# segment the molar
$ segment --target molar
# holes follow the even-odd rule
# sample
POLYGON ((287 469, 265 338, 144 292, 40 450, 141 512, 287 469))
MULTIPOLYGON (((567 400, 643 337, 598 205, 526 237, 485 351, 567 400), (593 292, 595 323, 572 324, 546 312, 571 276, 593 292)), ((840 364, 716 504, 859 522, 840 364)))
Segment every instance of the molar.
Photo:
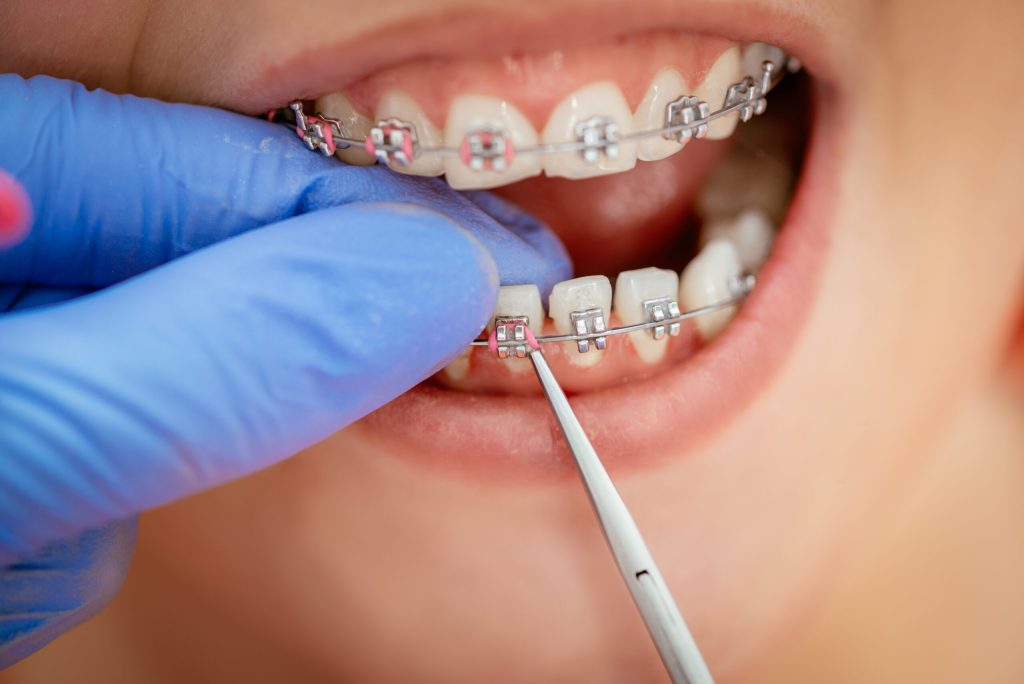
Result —
MULTIPOLYGON (((742 80, 744 76, 739 46, 732 46, 722 53, 705 75, 703 82, 696 88, 694 95, 700 100, 706 101, 709 105, 712 112, 722 108, 729 87, 742 80)), ((707 138, 713 140, 727 138, 732 134, 738 124, 738 113, 733 113, 715 120, 709 124, 707 138)))
MULTIPOLYGON (((577 332, 571 320, 571 313, 591 309, 600 309, 603 315, 605 328, 609 328, 609 317, 612 299, 612 285, 606 276, 586 276, 562 282, 555 285, 549 297, 549 312, 558 334, 572 334, 577 332)), ((591 367, 600 361, 601 354, 592 340, 589 351, 583 354, 578 351, 576 342, 568 342, 566 349, 570 363, 582 367, 591 367)))
POLYGON ((743 49, 742 60, 742 67, 745 74, 757 78, 762 71, 762 66, 765 61, 770 61, 774 63, 776 68, 780 68, 786 53, 782 49, 766 43, 755 42, 747 44, 743 49))
MULTIPOLYGON (((516 150, 538 144, 538 136, 534 127, 519 110, 506 101, 491 96, 463 95, 455 98, 451 103, 444 130, 445 146, 460 147, 469 131, 487 128, 505 131, 516 150)), ((444 157, 443 166, 448 184, 455 189, 477 189, 494 187, 539 174, 542 170, 539 155, 515 155, 504 170, 475 170, 470 168, 463 159, 457 156, 444 157)))
MULTIPOLYGON (((577 139, 576 126, 593 117, 610 118, 618 128, 617 134, 620 138, 633 132, 633 116, 620 88, 612 82, 605 81, 592 84, 573 92, 559 103, 550 116, 541 136, 542 143, 548 144, 569 142, 577 139)), ((546 175, 573 178, 583 178, 613 173, 632 169, 636 162, 636 144, 632 142, 625 143, 619 142, 616 156, 600 154, 598 159, 592 163, 585 160, 579 152, 569 152, 546 155, 543 163, 546 175)))
MULTIPOLYGON (((427 148, 441 146, 441 131, 431 122, 424 111, 412 97, 400 90, 388 90, 380 97, 375 114, 377 120, 396 118, 414 125, 419 146, 427 148)), ((439 176, 444 172, 442 159, 432 154, 418 156, 411 164, 405 166, 389 163, 388 166, 394 170, 412 175, 431 176, 439 176)))
MULTIPOLYGON (((687 265, 680 278, 679 300, 682 310, 693 310, 725 300, 733 296, 732 283, 742 272, 739 255, 732 243, 726 240, 716 239, 707 243, 696 257, 687 265)), ((693 319, 697 329, 705 341, 709 341, 718 335, 721 331, 732 319, 736 311, 736 307, 732 306, 714 312, 698 316, 693 319)))
MULTIPOLYGON (((668 104, 687 94, 689 89, 681 74, 675 68, 664 68, 655 75, 633 117, 634 130, 639 132, 663 128, 666 124, 666 113, 668 104)), ((686 144, 660 136, 638 139, 636 150, 637 158, 644 161, 655 161, 668 157, 681 149, 686 144)))
POLYGON ((756 273, 767 259, 772 247, 775 235, 772 223, 763 211, 756 209, 749 209, 730 219, 718 219, 702 227, 700 236, 702 244, 721 239, 729 241, 735 247, 743 269, 748 272, 756 273))
MULTIPOLYGON (((666 297, 677 299, 679 288, 679 277, 674 271, 650 267, 620 273, 615 284, 613 309, 622 325, 633 325, 649 320, 643 305, 644 301, 666 297)), ((643 361, 652 364, 662 359, 667 349, 668 336, 655 340, 650 330, 643 330, 627 334, 637 354, 643 361)))
MULTIPOLYGON (((495 323, 494 318, 502 316, 525 316, 529 319, 527 324, 536 337, 542 335, 545 318, 543 306, 539 288, 534 284, 502 286, 499 291, 494 313, 487 327, 488 332, 493 331, 495 323)), ((531 366, 528 359, 510 357, 504 361, 509 370, 517 373, 529 370, 531 366)))
MULTIPOLYGON (((344 93, 338 92, 319 98, 315 104, 315 111, 331 118, 339 120, 345 137, 358 140, 363 139, 368 136, 374 122, 368 117, 358 112, 344 93)), ((345 149, 338 148, 335 153, 336 157, 350 165, 365 166, 376 164, 376 158, 365 151, 362 146, 354 144, 345 149)))

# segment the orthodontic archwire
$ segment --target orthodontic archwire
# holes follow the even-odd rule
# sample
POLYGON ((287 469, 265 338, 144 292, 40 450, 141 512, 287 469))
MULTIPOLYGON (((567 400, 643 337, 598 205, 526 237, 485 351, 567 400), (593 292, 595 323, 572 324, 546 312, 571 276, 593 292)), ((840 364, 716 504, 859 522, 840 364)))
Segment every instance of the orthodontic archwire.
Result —
POLYGON ((424 147, 419 144, 415 124, 396 118, 379 119, 365 138, 351 138, 341 121, 320 113, 308 114, 302 101, 294 101, 286 108, 271 111, 266 118, 272 121, 282 119, 294 129, 308 149, 331 157, 336 150, 360 146, 380 162, 400 167, 407 166, 421 156, 458 157, 473 171, 505 171, 517 156, 577 153, 588 163, 595 163, 603 158, 616 159, 621 144, 657 137, 683 142, 706 137, 710 122, 735 113, 743 123, 763 113, 767 106, 766 96, 786 74, 802 68, 796 59, 784 54, 777 61, 765 60, 757 77, 749 75, 728 87, 722 106, 713 112, 708 103, 693 96, 685 95, 666 105, 665 127, 621 135, 616 120, 606 116, 593 116, 577 123, 574 130, 576 139, 571 141, 530 145, 516 148, 509 133, 500 127, 482 126, 469 131, 459 146, 424 147))
MULTIPOLYGON (((471 346, 486 346, 500 358, 529 358, 573 457, 595 513, 622 577, 674 684, 713 684, 713 678, 638 528, 545 359, 543 343, 576 342, 578 353, 606 349, 607 337, 647 330, 657 340, 679 335, 682 321, 738 305, 749 295, 757 283, 754 274, 736 272, 728 282, 730 297, 699 308, 681 312, 673 292, 641 302, 646 322, 608 329, 605 311, 599 307, 570 312, 570 334, 534 336, 527 315, 498 315, 488 338, 471 341, 471 346)), ((459 147, 420 148, 413 124, 393 118, 378 121, 364 140, 347 137, 340 122, 320 114, 306 115, 301 101, 290 104, 295 131, 309 149, 331 157, 335 150, 359 145, 381 162, 404 167, 421 155, 458 156, 474 171, 503 171, 517 155, 577 153, 588 163, 617 156, 619 144, 657 136, 682 141, 706 137, 710 122, 735 112, 743 123, 765 111, 767 94, 787 72, 799 71, 800 62, 784 54, 777 61, 764 60, 759 78, 748 76, 728 88, 722 107, 713 113, 707 103, 686 95, 666 105, 666 125, 660 129, 619 135, 617 124, 608 117, 594 116, 576 124, 576 141, 514 148, 507 132, 491 126, 470 130, 459 147)))
POLYGON ((728 284, 731 295, 721 300, 692 310, 680 311, 677 300, 670 295, 644 300, 641 304, 648 321, 608 329, 604 310, 596 307, 570 313, 570 324, 575 333, 541 336, 535 336, 531 330, 529 318, 523 315, 495 316, 494 327, 487 339, 478 339, 471 342, 471 346, 486 346, 500 358, 524 358, 542 344, 576 341, 578 353, 587 353, 592 347, 601 350, 605 350, 607 337, 648 330, 655 340, 665 339, 666 335, 674 337, 680 333, 682 321, 716 312, 739 304, 750 294, 756 285, 756 276, 749 273, 733 275, 728 284))

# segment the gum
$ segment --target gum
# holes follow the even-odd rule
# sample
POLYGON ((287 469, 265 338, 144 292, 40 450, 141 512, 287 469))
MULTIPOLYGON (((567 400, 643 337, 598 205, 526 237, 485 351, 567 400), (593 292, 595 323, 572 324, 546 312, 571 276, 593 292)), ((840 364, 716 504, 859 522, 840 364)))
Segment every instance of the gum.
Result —
POLYGON ((400 89, 412 96, 436 125, 442 128, 452 99, 461 94, 489 95, 503 99, 517 107, 538 130, 542 129, 555 106, 570 93, 590 83, 607 80, 618 84, 632 109, 639 105, 656 72, 665 67, 677 68, 691 88, 695 88, 716 59, 735 42, 707 35, 674 31, 661 31, 621 37, 612 42, 538 54, 526 53, 474 59, 419 59, 383 69, 346 87, 344 91, 361 111, 373 112, 383 92, 393 88, 400 89))

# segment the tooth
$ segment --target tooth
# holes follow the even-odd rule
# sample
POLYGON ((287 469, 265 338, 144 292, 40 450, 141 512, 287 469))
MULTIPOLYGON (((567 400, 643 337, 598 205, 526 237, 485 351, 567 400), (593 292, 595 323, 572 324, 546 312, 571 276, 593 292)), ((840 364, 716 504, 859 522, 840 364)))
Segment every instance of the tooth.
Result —
MULTIPOLYGON (((615 284, 613 309, 622 325, 631 325, 648 321, 643 305, 643 301, 667 297, 677 301, 679 286, 679 277, 674 271, 651 267, 620 273, 615 284)), ((662 359, 667 349, 668 336, 655 340, 649 329, 627 334, 638 356, 647 363, 655 363, 662 359)))
POLYGON ((718 219, 703 227, 701 231, 701 241, 705 244, 714 240, 721 239, 729 241, 736 249, 742 268, 749 272, 757 272, 767 259, 774 240, 774 230, 771 222, 763 212, 757 209, 748 209, 732 219, 718 219))
MULTIPOLYGON (((742 70, 740 50, 738 46, 733 46, 722 53, 706 74, 703 81, 696 89, 694 95, 699 99, 707 102, 712 113, 722 107, 729 87, 743 79, 744 75, 742 70)), ((727 116, 719 118, 709 124, 707 138, 712 140, 726 138, 735 130, 738 120, 738 114, 734 113, 727 116)))
MULTIPOLYGON (((571 142, 577 140, 576 125, 596 116, 610 118, 618 128, 618 137, 625 136, 633 132, 633 117, 622 91, 616 84, 609 82, 598 82, 571 93, 556 107, 550 116, 541 136, 542 142, 546 144, 571 142)), ((632 142, 624 143, 617 144, 617 155, 613 158, 602 154, 595 162, 589 163, 577 152, 556 153, 545 156, 544 169, 547 176, 563 176, 569 178, 582 178, 624 171, 633 168, 636 162, 636 144, 632 142)))
POLYGON ((774 63, 777 68, 781 67, 783 58, 785 53, 782 49, 766 43, 755 42, 746 45, 743 50, 742 63, 742 68, 745 75, 750 75, 756 78, 762 71, 762 64, 766 61, 770 61, 774 63))
POLYGON ((448 378, 454 381, 460 381, 468 375, 470 368, 470 356, 472 348, 468 347, 457 355, 448 365, 444 367, 443 371, 448 378))
MULTIPOLYGON (((537 286, 533 284, 524 285, 502 286, 499 290, 498 297, 493 316, 487 327, 489 333, 494 327, 494 318, 500 316, 516 316, 523 315, 528 318, 528 325, 536 337, 542 335, 545 318, 540 292, 537 286)), ((529 370, 531 366, 522 359, 510 358, 505 361, 510 371, 521 372, 529 370)))
MULTIPOLYGON (((374 124, 370 118, 357 112, 349 99, 342 93, 338 92, 319 98, 315 104, 315 110, 329 117, 339 120, 346 137, 359 140, 364 139, 374 124)), ((372 165, 376 163, 375 157, 366 152, 360 145, 353 144, 346 149, 337 149, 335 156, 348 164, 361 166, 372 165)))
MULTIPOLYGON (((571 321, 571 313, 591 309, 601 309, 605 328, 609 328, 609 316, 611 308, 612 288, 609 279, 604 276, 585 276, 556 284, 549 297, 549 314, 553 321, 558 334, 577 333, 571 321)), ((601 360, 601 354, 597 347, 596 341, 590 340, 590 352, 579 353, 576 341, 567 343, 568 359, 575 365, 582 367, 593 366, 601 360)))
MULTIPOLYGON (((536 130, 520 111, 508 102, 494 97, 474 95, 463 95, 455 98, 451 104, 444 129, 445 146, 459 148, 468 133, 479 128, 489 128, 506 131, 516 151, 537 144, 538 138, 536 130)), ((474 171, 458 156, 444 157, 443 166, 448 184, 455 189, 488 188, 507 184, 526 177, 537 175, 542 171, 539 155, 515 155, 504 171, 485 170, 474 171)))
MULTIPOLYGON (((719 239, 710 241, 692 261, 685 268, 680 279, 679 301, 682 310, 691 310, 707 306, 727 299, 734 295, 731 286, 733 280, 741 274, 741 265, 736 249, 729 241, 719 239)), ((693 318, 698 331, 706 341, 713 339, 730 322, 737 308, 734 306, 693 318)))
MULTIPOLYGON (((639 132, 663 128, 666 124, 666 111, 669 103, 689 93, 689 89, 680 73, 674 68, 665 68, 658 72, 651 83, 633 118, 634 131, 639 132)), ((665 158, 681 149, 684 145, 674 140, 668 140, 661 136, 640 139, 637 143, 637 158, 644 161, 653 161, 665 158)))
MULTIPOLYGON (((396 118, 414 125, 419 146, 427 148, 440 146, 442 138, 440 130, 431 122, 422 108, 405 92, 398 90, 388 90, 383 94, 378 102, 375 115, 377 120, 396 118)), ((443 163, 441 158, 432 153, 420 156, 407 166, 389 163, 390 168, 410 175, 437 176, 443 174, 443 163)))

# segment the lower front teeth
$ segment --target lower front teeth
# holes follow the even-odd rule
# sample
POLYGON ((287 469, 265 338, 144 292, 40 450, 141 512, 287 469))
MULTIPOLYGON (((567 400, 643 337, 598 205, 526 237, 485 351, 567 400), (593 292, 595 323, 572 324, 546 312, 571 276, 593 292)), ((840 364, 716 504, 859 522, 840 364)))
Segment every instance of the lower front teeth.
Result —
MULTIPOLYGON (((613 309, 622 325, 626 326, 648 321, 650 318, 645 309, 644 303, 661 299, 677 302, 680 277, 673 271, 651 267, 621 273, 616 280, 613 309)), ((636 353, 644 362, 655 363, 662 359, 667 349, 668 335, 656 340, 649 330, 641 330, 628 335, 636 353)))
MULTIPOLYGON (((494 315, 488 327, 488 332, 494 329, 495 318, 502 317, 526 317, 526 324, 538 333, 543 329, 544 317, 544 310, 539 289, 535 284, 504 286, 500 288, 494 315)), ((509 357, 507 366, 512 372, 520 372, 529 370, 530 364, 514 357, 509 357)))
MULTIPOLYGON (((680 305, 686 310, 699 309, 727 299, 735 295, 735 287, 742 274, 743 270, 736 247, 730 241, 723 239, 713 239, 707 243, 698 255, 687 266, 681 275, 679 295, 680 305)), ((704 340, 711 340, 730 322, 736 311, 736 306, 693 318, 697 329, 704 340)))
MULTIPOLYGON (((599 332, 610 327, 608 322, 612 301, 612 285, 606 276, 586 276, 556 284, 549 297, 549 312, 558 334, 575 334, 599 332)), ((600 351, 604 346, 603 337, 584 343, 571 342, 566 344, 572 347, 569 356, 570 362, 581 367, 593 366, 600 361, 600 351)))

